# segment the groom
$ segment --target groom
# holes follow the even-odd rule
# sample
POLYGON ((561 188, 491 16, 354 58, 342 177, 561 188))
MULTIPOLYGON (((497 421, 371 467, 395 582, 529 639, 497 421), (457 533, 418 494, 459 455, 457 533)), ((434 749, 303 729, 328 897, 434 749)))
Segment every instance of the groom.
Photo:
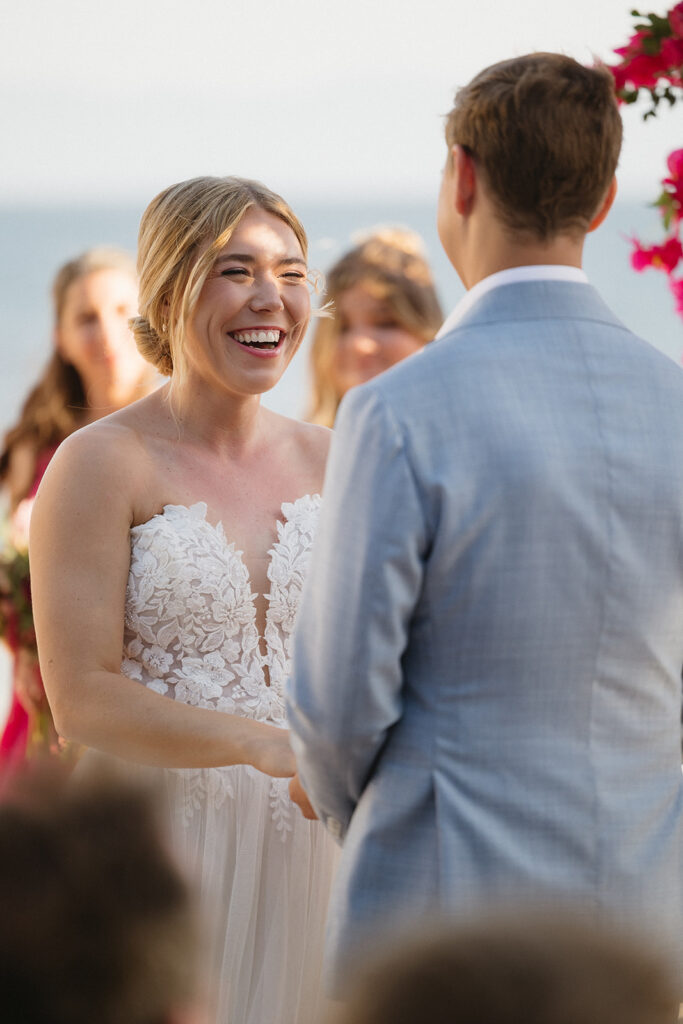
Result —
POLYGON ((605 218, 613 199, 622 128, 609 73, 555 54, 534 54, 490 66, 459 92, 446 125, 448 151, 437 219, 442 245, 468 292, 428 349, 349 395, 342 405, 328 471, 320 530, 300 613, 289 707, 301 782, 321 820, 344 845, 329 918, 329 955, 338 994, 365 944, 403 920, 439 910, 465 914, 497 901, 565 900, 625 923, 652 924, 654 942, 681 964, 683 939, 683 788, 680 763, 683 648, 683 374, 672 362, 629 332, 606 307, 580 270, 585 236, 605 218))

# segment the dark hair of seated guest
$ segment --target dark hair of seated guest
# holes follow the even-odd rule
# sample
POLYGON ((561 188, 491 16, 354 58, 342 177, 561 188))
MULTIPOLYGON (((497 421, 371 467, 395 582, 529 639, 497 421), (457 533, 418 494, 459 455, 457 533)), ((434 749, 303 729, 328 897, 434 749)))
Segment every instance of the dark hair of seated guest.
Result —
POLYGON ((22 781, 20 789, 5 797, 0 809, 0 1018, 4 1024, 163 1024, 180 1019, 194 997, 195 925, 185 885, 160 841, 151 802, 144 794, 111 781, 86 788, 22 781))
POLYGON ((429 930, 408 932, 406 937, 369 960, 352 990, 340 1018, 334 1017, 335 1024, 557 1024, 672 1024, 678 1016, 678 991, 659 957, 633 936, 561 909, 550 913, 518 913, 511 916, 485 917, 464 925, 441 924, 429 930))

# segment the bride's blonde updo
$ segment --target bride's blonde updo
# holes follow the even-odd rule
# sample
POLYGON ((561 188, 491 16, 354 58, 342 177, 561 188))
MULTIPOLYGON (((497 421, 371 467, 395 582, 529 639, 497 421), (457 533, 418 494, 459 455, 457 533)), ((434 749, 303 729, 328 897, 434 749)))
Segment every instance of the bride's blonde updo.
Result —
POLYGON ((186 325, 218 252, 226 245, 239 222, 248 209, 257 207, 281 219, 294 231, 306 261, 308 244, 303 226, 286 202, 278 195, 259 182, 235 177, 206 177, 192 179, 170 186, 154 198, 142 215, 138 239, 139 315, 130 322, 140 353, 164 375, 178 378, 184 367, 182 344, 186 325))

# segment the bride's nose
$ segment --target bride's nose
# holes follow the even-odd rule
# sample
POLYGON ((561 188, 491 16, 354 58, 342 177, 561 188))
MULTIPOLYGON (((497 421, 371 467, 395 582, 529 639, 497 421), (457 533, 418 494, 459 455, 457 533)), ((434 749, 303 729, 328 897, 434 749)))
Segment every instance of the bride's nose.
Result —
POLYGON ((250 302, 252 309, 257 310, 277 311, 283 309, 284 307, 278 284, 274 278, 265 275, 257 280, 250 302))

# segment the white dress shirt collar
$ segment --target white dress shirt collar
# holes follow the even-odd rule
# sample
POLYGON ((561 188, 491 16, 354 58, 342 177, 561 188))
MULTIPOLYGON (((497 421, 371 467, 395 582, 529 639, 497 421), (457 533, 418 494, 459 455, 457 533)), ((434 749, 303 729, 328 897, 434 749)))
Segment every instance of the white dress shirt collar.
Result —
POLYGON ((584 271, 577 267, 566 265, 528 265, 502 270, 486 277, 469 289, 448 317, 436 335, 436 339, 443 337, 456 327, 472 307, 483 295, 499 286, 528 281, 565 281, 588 284, 588 279, 584 271))

